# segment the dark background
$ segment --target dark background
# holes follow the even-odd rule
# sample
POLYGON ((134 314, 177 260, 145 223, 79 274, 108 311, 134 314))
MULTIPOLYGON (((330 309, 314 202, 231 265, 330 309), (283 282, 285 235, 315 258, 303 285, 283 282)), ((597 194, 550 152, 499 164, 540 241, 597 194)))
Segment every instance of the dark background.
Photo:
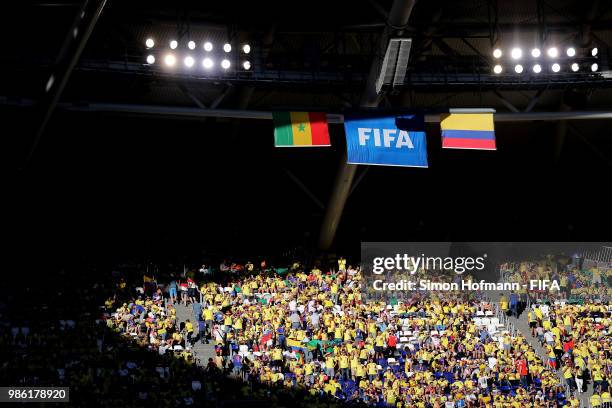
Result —
MULTIPOLYGON (((37 125, 37 107, 52 62, 77 10, 78 2, 21 2, 2 13, 5 42, 0 83, 3 160, 8 178, 4 197, 9 255, 24 269, 46 270, 82 258, 114 262, 131 256, 163 259, 281 254, 300 248, 315 249, 324 212, 287 176, 286 169, 299 178, 326 205, 345 144, 341 125, 330 125, 332 148, 315 149, 274 149, 272 123, 266 120, 193 119, 77 112, 57 108, 30 163, 24 168, 23 163, 37 125)), ((371 167, 348 200, 332 251, 357 256, 360 241, 596 241, 609 239, 612 141, 609 121, 576 121, 564 141, 560 158, 553 157, 558 122, 496 123, 498 152, 441 150, 438 124, 427 126, 430 169, 371 167)), ((64 104, 83 105, 96 102, 146 103, 152 105, 195 106, 179 89, 184 84, 207 104, 223 91, 224 81, 172 78, 155 73, 84 69, 84 63, 94 60, 142 59, 142 40, 160 27, 172 32, 177 18, 187 11, 192 24, 209 22, 251 32, 258 42, 271 24, 278 28, 271 57, 304 63, 315 58, 305 45, 319 46, 325 35, 347 34, 343 26, 381 21, 367 2, 327 4, 314 3, 298 17, 289 4, 273 4, 266 12, 258 5, 234 2, 219 4, 179 2, 175 8, 149 2, 109 2, 60 101, 64 104)), ((359 101, 362 85, 358 78, 320 87, 316 80, 279 84, 256 84, 253 96, 247 103, 247 109, 265 110, 302 108, 338 112, 359 101)), ((414 85, 388 96, 382 107, 401 108, 495 107, 499 112, 508 111, 487 87, 422 89, 414 85)), ((486 27, 486 2, 421 2, 416 5, 410 22, 423 32, 437 9, 444 10, 438 28, 441 36, 452 30, 441 23, 471 26, 475 21, 486 27)), ((575 109, 605 109, 611 106, 606 81, 583 87, 550 84, 534 111, 556 111, 564 99, 575 109)), ((520 28, 523 12, 533 17, 530 2, 500 2, 502 22, 520 28)), ((549 23, 572 25, 581 9, 581 1, 562 1, 550 13, 549 23)), ((521 109, 541 85, 507 87, 504 94, 521 109)), ((610 9, 603 4, 593 25, 603 45, 609 36, 610 9)), ((238 109, 243 84, 236 82, 219 108, 238 109)), ((366 73, 371 59, 365 51, 355 56, 354 75, 366 73)), ((423 54, 451 60, 432 45, 423 54)), ((465 51, 454 38, 448 39, 460 53, 465 51)), ((391 1, 380 1, 381 8, 389 10, 391 1)), ((489 53, 486 39, 482 53, 489 53)))

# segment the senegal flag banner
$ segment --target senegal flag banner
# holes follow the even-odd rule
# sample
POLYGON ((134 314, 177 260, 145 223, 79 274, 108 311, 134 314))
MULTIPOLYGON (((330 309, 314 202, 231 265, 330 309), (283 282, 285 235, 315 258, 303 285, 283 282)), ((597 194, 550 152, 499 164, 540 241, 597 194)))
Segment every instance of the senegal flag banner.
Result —
POLYGON ((295 147, 318 146, 330 146, 330 140, 327 121, 326 114, 322 112, 273 112, 275 147, 295 147))

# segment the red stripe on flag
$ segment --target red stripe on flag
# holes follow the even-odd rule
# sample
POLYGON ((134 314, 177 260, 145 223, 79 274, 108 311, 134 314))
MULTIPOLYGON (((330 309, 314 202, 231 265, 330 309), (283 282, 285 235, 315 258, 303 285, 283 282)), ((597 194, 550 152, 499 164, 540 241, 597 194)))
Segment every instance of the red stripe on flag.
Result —
POLYGON ((496 150, 496 144, 495 140, 477 139, 443 138, 442 145, 443 148, 454 148, 475 149, 492 150, 496 150))
POLYGON ((270 332, 262 336, 261 341, 260 339, 260 344, 264 344, 272 338, 272 332, 270 332))
POLYGON ((330 140, 327 121, 325 113, 321 112, 309 112, 309 116, 312 136, 312 145, 321 145, 326 146, 330 145, 330 140))

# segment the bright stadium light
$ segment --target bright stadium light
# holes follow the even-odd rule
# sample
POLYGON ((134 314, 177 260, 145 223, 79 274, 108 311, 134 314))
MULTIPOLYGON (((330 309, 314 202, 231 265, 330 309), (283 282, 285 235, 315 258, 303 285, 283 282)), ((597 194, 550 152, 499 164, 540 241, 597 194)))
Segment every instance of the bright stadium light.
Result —
POLYGON ((498 59, 501 58, 502 54, 502 53, 501 49, 498 48, 494 50, 493 53, 494 58, 498 59))
POLYGON ((175 65, 176 61, 176 57, 172 54, 169 54, 165 56, 164 61, 167 66, 171 67, 175 65))
POLYGON ((221 63, 222 68, 226 70, 230 68, 230 61, 227 59, 223 59, 221 63))
POLYGON ((225 43, 223 47, 223 50, 227 53, 231 52, 231 48, 232 50, 231 44, 227 43, 225 43))
POLYGON ((558 72, 559 72, 561 68, 559 64, 558 63, 554 63, 551 68, 553 72, 557 73, 558 72))
POLYGON ((574 57, 576 55, 576 51, 575 48, 571 47, 569 47, 568 49, 567 47, 566 53, 568 57, 574 57))
POLYGON ((539 73, 540 73, 542 69, 540 64, 535 64, 532 69, 534 73, 538 74, 539 73))
POLYGON ((531 54, 533 58, 539 58, 541 54, 541 50, 539 48, 535 48, 531 50, 531 54))
POLYGON ((251 66, 251 63, 248 61, 244 61, 243 64, 243 68, 246 70, 250 70, 251 66))
POLYGON ((593 72, 597 72, 598 70, 598 65, 597 63, 593 63, 591 66, 591 71, 593 72))
POLYGON ((207 57, 203 59, 202 64, 205 69, 210 69, 212 68, 214 64, 212 59, 207 57))
POLYGON ((196 47, 196 43, 193 41, 189 41, 188 43, 188 47, 190 50, 194 50, 196 47))
POLYGON ((551 58, 557 58, 558 56, 558 49, 555 47, 550 47, 547 51, 547 55, 551 58))
POLYGON ((204 43, 204 50, 208 52, 212 51, 213 49, 213 45, 212 43, 207 41, 207 42, 204 43))
POLYGON ((155 44, 154 40, 151 38, 147 38, 145 42, 146 47, 149 48, 153 48, 155 44))
POLYGON ((523 66, 521 64, 517 64, 514 68, 515 72, 519 74, 523 72, 523 66))
POLYGON ((189 68, 193 67, 193 66, 195 62, 193 57, 189 56, 187 56, 186 58, 185 56, 184 62, 185 66, 189 68))
POLYGON ((577 72, 579 69, 579 64, 577 63, 572 63, 571 68, 571 69, 573 72, 577 72))
POLYGON ((242 49, 245 54, 249 54, 251 50, 251 48, 249 44, 244 44, 242 49))
POLYGON ((512 59, 520 59, 522 56, 522 51, 520 48, 516 47, 511 50, 511 55, 512 59))
POLYGON ((598 55, 598 49, 599 48, 595 47, 591 49, 591 54, 594 58, 595 57, 598 55))
POLYGON ((146 59, 147 63, 149 64, 153 64, 155 63, 155 59, 154 55, 148 55, 146 59))
POLYGON ((498 64, 496 65, 495 65, 493 70, 495 74, 500 74, 502 71, 502 66, 498 64))
POLYGON ((178 42, 175 40, 170 41, 170 45, 169 43, 171 49, 176 49, 178 46, 178 42))

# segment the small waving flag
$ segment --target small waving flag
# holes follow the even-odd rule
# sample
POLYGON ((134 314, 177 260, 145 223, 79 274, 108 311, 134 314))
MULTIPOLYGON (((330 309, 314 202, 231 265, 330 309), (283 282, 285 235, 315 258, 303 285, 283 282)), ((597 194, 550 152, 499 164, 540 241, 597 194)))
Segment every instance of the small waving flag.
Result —
POLYGON ((322 112, 273 112, 275 147, 297 147, 320 146, 330 146, 330 140, 326 114, 322 112))
POLYGON ((269 332, 265 334, 261 337, 259 344, 260 343, 261 345, 265 345, 268 341, 272 339, 273 335, 273 332, 269 332))
POLYGON ((489 150, 496 150, 496 144, 494 128, 493 113, 448 113, 441 116, 440 122, 443 148, 466 149, 489 150))

